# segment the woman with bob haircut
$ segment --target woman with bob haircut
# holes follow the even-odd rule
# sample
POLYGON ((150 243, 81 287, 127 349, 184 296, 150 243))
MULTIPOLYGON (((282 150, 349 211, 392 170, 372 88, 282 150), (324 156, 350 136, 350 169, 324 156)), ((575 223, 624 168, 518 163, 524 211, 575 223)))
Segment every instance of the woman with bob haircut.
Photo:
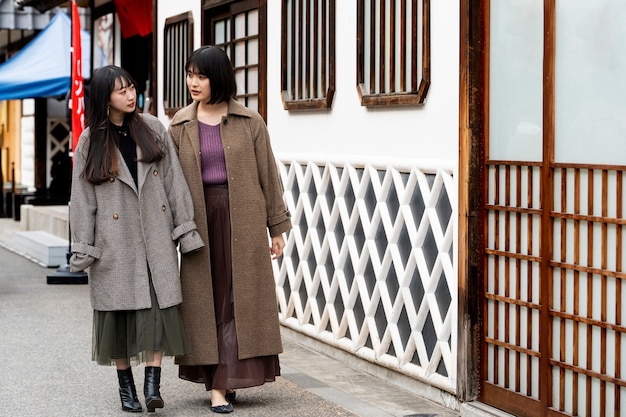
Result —
POLYGON ((154 116, 138 113, 135 83, 124 69, 114 66, 105 66, 96 70, 92 77, 86 127, 75 150, 71 197, 70 222, 72 244, 71 271, 81 271, 89 268, 90 296, 93 309, 93 340, 92 359, 101 365, 116 365, 123 411, 142 412, 142 406, 137 397, 131 365, 145 362, 144 395, 148 412, 164 406, 160 391, 161 357, 186 354, 186 343, 178 306, 182 301, 177 248, 185 254, 205 246, 194 223, 192 201, 172 142, 164 126, 154 116))
POLYGON ((292 228, 290 217, 283 200, 283 192, 266 125, 259 114, 234 100, 237 89, 232 65, 224 50, 214 46, 203 46, 192 53, 185 66, 187 85, 193 103, 175 113, 170 125, 169 130, 178 152, 180 162, 192 196, 195 211, 194 218, 201 236, 207 244, 201 251, 183 255, 181 263, 181 279, 184 299, 181 309, 184 326, 190 345, 190 353, 177 358, 180 378, 204 384, 207 390, 211 390, 211 410, 216 413, 229 413, 233 411, 234 389, 257 386, 274 380, 280 373, 278 354, 282 352, 272 261, 282 255, 285 242, 283 234, 292 228))

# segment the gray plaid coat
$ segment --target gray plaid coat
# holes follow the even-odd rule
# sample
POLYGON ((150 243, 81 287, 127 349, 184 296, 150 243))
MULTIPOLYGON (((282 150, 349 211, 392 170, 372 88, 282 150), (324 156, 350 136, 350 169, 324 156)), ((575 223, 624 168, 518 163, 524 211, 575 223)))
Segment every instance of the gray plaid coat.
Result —
MULTIPOLYGON (((89 127, 82 133, 74 157, 74 162, 70 209, 71 251, 70 267, 72 271, 81 271, 88 267, 92 308, 102 311, 147 309, 151 307, 149 280, 151 276, 160 309, 180 304, 182 300, 177 249, 178 243, 182 253, 196 250, 204 246, 193 219, 193 203, 171 140, 165 128, 156 117, 144 114, 144 120, 154 132, 154 136, 166 151, 165 158, 155 163, 138 162, 138 187, 118 150, 119 175, 100 185, 94 185, 81 178, 90 142, 89 127)), ((138 147, 138 159, 142 155, 138 147)))

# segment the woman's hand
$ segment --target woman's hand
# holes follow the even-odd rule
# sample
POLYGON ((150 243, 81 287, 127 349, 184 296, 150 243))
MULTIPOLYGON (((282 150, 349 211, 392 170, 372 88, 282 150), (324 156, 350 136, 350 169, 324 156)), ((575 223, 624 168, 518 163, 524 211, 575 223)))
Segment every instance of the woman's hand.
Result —
POLYGON ((272 259, 273 260, 275 260, 279 258, 283 253, 283 249, 285 245, 285 242, 283 238, 282 233, 280 236, 272 237, 271 242, 271 247, 269 248, 272 259))

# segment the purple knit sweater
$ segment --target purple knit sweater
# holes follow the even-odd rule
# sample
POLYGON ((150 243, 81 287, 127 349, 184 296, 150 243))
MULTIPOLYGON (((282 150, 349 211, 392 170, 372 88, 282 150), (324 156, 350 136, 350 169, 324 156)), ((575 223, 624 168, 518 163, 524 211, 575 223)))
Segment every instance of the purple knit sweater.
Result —
POLYGON ((200 145, 202 172, 202 177, 204 185, 218 185, 227 183, 227 177, 224 153, 220 131, 220 125, 214 126, 198 122, 199 127, 200 145))

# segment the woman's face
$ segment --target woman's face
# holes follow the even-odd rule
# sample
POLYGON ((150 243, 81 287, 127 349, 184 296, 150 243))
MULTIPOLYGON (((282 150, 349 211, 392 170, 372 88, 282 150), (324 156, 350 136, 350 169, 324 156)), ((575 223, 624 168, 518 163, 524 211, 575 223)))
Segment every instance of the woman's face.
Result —
POLYGON ((118 79, 115 84, 115 90, 110 94, 109 111, 110 118, 117 116, 122 116, 126 113, 130 113, 135 110, 136 102, 136 92, 134 84, 128 84, 126 80, 118 79))
POLYGON ((208 77, 190 70, 187 73, 187 78, 186 76, 188 90, 189 90, 192 100, 196 101, 207 102, 210 100, 211 94, 210 81, 208 77))

